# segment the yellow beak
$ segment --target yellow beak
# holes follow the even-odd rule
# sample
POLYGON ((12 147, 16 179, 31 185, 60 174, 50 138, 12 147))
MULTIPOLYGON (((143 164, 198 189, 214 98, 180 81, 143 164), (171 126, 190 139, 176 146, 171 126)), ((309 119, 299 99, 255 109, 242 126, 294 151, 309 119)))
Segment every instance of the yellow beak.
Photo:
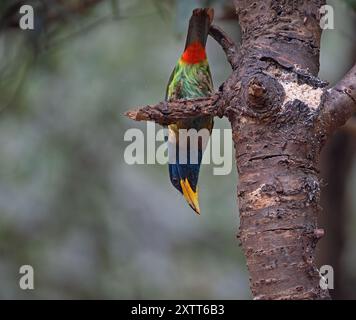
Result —
POLYGON ((180 180, 180 184, 183 192, 184 197, 193 210, 198 214, 200 214, 200 211, 198 197, 198 188, 195 193, 194 191, 193 191, 187 178, 184 180, 180 180))

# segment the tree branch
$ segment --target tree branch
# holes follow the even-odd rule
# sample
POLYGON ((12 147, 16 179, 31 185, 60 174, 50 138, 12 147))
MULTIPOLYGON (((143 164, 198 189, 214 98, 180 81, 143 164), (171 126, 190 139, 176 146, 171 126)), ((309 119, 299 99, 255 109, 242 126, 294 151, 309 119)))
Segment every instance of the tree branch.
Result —
POLYGON ((71 14, 75 15, 84 13, 89 9, 103 2, 103 0, 83 0, 73 4, 69 4, 62 0, 57 0, 56 2, 60 4, 62 6, 62 10, 57 10, 51 11, 51 8, 48 8, 48 12, 47 17, 48 20, 53 21, 61 19, 66 14, 71 14))
MULTIPOLYGON (((77 1, 74 3, 69 3, 69 4, 62 0, 53 0, 54 3, 50 4, 45 3, 45 5, 41 7, 40 13, 41 15, 41 19, 45 21, 47 24, 55 22, 59 20, 63 20, 67 15, 72 14, 77 14, 79 15, 85 13, 89 9, 95 6, 104 1, 105 0, 87 0, 77 1)), ((36 2, 27 1, 19 0, 4 8, 3 13, 0 13, 0 30, 10 28, 18 28, 19 24, 19 10, 21 6, 25 4, 36 5, 36 2)))
POLYGON ((129 118, 136 121, 154 121, 162 125, 166 125, 177 122, 179 120, 185 119, 197 116, 207 115, 223 117, 224 111, 221 105, 219 105, 220 94, 217 93, 209 97, 186 100, 181 100, 166 102, 168 101, 161 102, 155 105, 149 105, 128 111, 124 114, 129 118))
POLYGON ((237 51, 238 51, 236 46, 233 40, 229 38, 229 36, 219 27, 213 24, 210 28, 209 33, 211 37, 220 44, 226 55, 227 59, 231 66, 233 70, 237 69, 238 65, 237 51))
POLYGON ((341 126, 345 124, 348 119, 351 118, 352 114, 356 111, 356 63, 351 70, 346 74, 344 78, 337 83, 333 88, 327 90, 324 94, 322 98, 322 104, 319 116, 319 120, 322 126, 326 131, 330 133, 341 126))
POLYGON ((352 117, 354 118, 349 119, 346 123, 341 129, 345 132, 349 133, 355 136, 356 138, 356 117, 352 117))

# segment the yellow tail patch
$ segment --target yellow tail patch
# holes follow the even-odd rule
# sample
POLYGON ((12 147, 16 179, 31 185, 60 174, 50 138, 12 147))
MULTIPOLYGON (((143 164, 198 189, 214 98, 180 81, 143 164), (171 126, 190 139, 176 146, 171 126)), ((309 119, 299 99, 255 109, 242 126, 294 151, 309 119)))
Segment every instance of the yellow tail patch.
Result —
POLYGON ((192 208, 197 214, 200 214, 200 211, 198 197, 198 188, 195 193, 190 185, 190 184, 187 178, 184 180, 180 180, 180 184, 183 192, 184 197, 189 204, 192 208))

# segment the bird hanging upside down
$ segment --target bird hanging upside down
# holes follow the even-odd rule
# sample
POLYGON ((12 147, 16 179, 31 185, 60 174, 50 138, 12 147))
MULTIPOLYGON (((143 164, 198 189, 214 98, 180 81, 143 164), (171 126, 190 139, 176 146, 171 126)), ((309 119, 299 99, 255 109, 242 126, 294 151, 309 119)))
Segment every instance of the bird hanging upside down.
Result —
MULTIPOLYGON (((190 206, 196 213, 200 214, 197 186, 200 166, 203 154, 206 147, 207 141, 203 136, 199 137, 200 132, 208 132, 208 139, 213 127, 213 118, 210 116, 200 116, 186 120, 182 120, 168 126, 168 141, 169 169, 170 179, 174 187, 181 192, 190 206), (179 133, 186 130, 194 132, 189 136, 179 135, 179 133), (192 142, 194 135, 198 135, 198 144, 193 145, 192 142), (188 141, 181 141, 183 136, 188 141), (174 160, 171 159, 173 154, 175 155, 174 160)), ((166 100, 189 99, 209 96, 213 91, 213 85, 205 48, 210 26, 212 22, 214 13, 213 9, 209 8, 203 9, 195 9, 190 19, 184 52, 178 61, 170 77, 166 93, 166 100)))

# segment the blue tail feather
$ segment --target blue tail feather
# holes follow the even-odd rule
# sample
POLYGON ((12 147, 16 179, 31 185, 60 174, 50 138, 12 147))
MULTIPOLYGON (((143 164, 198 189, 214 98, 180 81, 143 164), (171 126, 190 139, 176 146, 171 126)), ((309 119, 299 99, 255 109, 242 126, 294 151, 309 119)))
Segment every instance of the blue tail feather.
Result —
POLYGON ((202 153, 199 149, 198 159, 198 163, 190 163, 189 151, 187 158, 187 163, 179 163, 179 159, 174 163, 169 163, 169 170, 170 178, 171 182, 176 189, 182 193, 181 185, 179 181, 187 179, 193 191, 196 191, 197 186, 198 182, 200 168, 202 157, 202 153))

